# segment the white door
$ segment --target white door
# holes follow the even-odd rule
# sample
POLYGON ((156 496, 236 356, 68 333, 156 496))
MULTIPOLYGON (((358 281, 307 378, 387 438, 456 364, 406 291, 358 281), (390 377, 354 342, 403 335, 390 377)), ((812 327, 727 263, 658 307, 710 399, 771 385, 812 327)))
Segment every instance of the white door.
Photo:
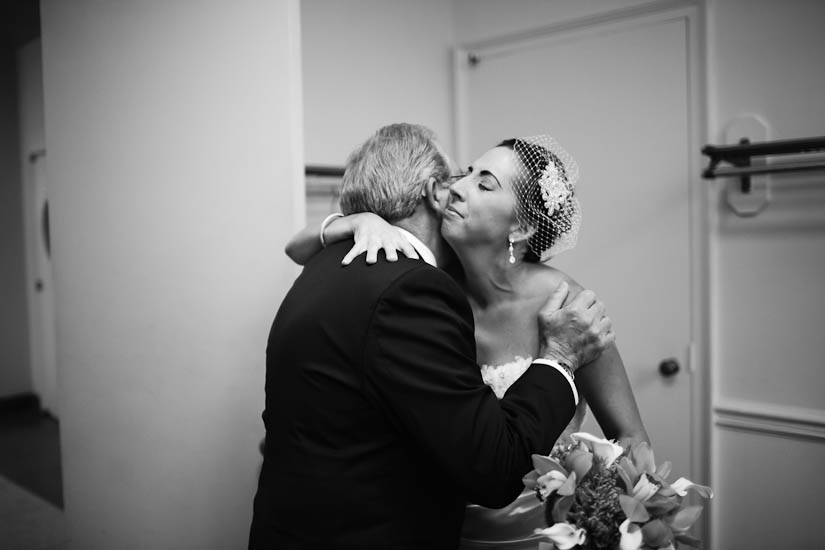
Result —
MULTIPOLYGON (((579 197, 582 205, 583 219, 577 247, 550 262, 599 295, 614 321, 618 344, 658 458, 672 460, 675 475, 691 476, 691 381, 689 349, 691 341, 690 186, 690 95, 687 17, 660 16, 581 27, 459 51, 457 71, 459 162, 465 164, 502 139, 548 133, 570 152, 580 165, 579 197), (667 377, 660 372, 660 362, 674 359, 680 371, 667 377)), ((597 431, 594 422, 585 427, 597 431)))
POLYGON ((50 243, 49 206, 47 188, 46 157, 43 149, 29 154, 27 169, 24 176, 26 211, 26 231, 28 271, 27 283, 29 300, 32 377, 33 387, 41 402, 41 407, 55 416, 59 414, 57 394, 57 377, 54 298, 50 243))

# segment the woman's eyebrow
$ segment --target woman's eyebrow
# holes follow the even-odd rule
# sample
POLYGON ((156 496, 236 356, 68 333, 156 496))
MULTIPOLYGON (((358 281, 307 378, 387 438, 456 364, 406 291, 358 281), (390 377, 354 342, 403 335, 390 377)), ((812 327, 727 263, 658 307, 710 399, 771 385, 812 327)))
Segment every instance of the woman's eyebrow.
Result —
POLYGON ((489 170, 482 170, 479 175, 482 176, 488 175, 492 177, 496 182, 500 188, 502 187, 500 182, 496 175, 491 171, 489 170))

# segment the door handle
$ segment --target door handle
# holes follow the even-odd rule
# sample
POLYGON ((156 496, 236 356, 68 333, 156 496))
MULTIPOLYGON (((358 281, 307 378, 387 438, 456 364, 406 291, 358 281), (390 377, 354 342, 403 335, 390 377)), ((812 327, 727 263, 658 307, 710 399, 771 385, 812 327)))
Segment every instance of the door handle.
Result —
POLYGON ((680 368, 678 361, 674 358, 669 358, 661 361, 658 367, 660 374, 664 377, 671 377, 675 375, 679 372, 680 368))

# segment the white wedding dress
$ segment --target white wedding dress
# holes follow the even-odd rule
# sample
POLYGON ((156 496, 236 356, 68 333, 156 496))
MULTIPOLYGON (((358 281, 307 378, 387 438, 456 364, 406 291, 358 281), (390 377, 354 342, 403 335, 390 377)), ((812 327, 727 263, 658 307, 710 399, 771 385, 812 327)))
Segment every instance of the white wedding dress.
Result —
MULTIPOLYGON (((473 504, 467 506, 462 532, 460 550, 472 550, 501 548, 508 550, 537 550, 539 542, 547 539, 534 534, 534 529, 546 527, 543 505, 536 496, 534 491, 525 489, 510 505, 500 509, 489 509, 473 504)), ((532 357, 517 357, 511 362, 500 365, 482 365, 481 371, 484 382, 492 388, 497 397, 501 399, 509 387, 525 372, 532 362, 532 357)), ((581 398, 573 418, 557 442, 569 441, 570 434, 580 431, 586 410, 586 404, 581 398)))

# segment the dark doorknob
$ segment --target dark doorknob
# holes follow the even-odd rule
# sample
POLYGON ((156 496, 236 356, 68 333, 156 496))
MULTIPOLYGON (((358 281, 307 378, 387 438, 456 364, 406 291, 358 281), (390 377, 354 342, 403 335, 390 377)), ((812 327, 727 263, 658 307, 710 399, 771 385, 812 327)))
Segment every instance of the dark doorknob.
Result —
POLYGON ((680 366, 677 360, 673 358, 669 358, 661 361, 658 368, 661 375, 665 377, 669 377, 673 376, 679 372, 680 366))

